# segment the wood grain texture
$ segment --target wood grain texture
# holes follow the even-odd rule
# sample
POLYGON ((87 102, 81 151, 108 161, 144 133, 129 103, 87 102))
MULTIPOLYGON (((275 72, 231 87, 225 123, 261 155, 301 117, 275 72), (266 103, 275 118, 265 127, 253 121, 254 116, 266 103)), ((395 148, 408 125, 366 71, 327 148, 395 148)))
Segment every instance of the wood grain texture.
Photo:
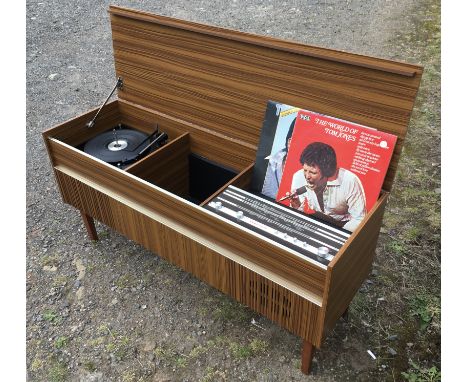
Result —
POLYGON ((303 348, 301 358, 301 371, 306 375, 310 374, 311 364, 314 352, 314 347, 312 343, 304 339, 303 344, 303 348))
POLYGON ((115 100, 104 106, 99 116, 96 120, 96 124, 91 128, 87 128, 86 123, 92 120, 99 108, 93 109, 83 114, 51 128, 43 132, 43 136, 55 138, 70 145, 75 147, 86 142, 91 138, 115 126, 122 121, 119 109, 119 104, 117 100, 115 100))
POLYGON ((324 328, 329 331, 338 319, 343 315, 365 279, 367 278, 371 270, 373 260, 375 256, 375 249, 376 247, 388 194, 384 193, 379 199, 370 212, 366 216, 363 222, 360 226, 353 234, 330 263, 328 269, 323 311, 324 317, 324 328))
POLYGON ((330 50, 183 21, 116 7, 110 7, 116 73, 124 79, 126 86, 119 94, 120 98, 198 125, 254 146, 257 145, 267 100, 274 100, 369 126, 398 135, 399 139, 384 185, 384 190, 390 190, 422 73, 422 67, 330 50))
POLYGON ((144 158, 125 170, 125 171, 184 198, 188 198, 189 194, 189 162, 188 158, 190 151, 190 137, 188 133, 185 133, 170 142, 144 158))
POLYGON ((89 239, 93 241, 97 241, 98 237, 93 218, 84 212, 80 211, 82 218, 84 224, 88 234, 89 239))
POLYGON ((130 174, 120 170, 56 140, 50 140, 49 144, 55 164, 64 166, 122 196, 128 200, 140 203, 149 209, 157 212, 183 225, 194 228, 203 236, 215 242, 219 242, 248 259, 278 274, 294 283, 319 295, 323 293, 326 271, 322 265, 310 262, 266 240, 259 239, 259 237, 250 232, 245 231, 221 220, 215 215, 206 210, 173 195, 130 174))
POLYGON ((239 172, 252 163, 252 158, 255 158, 256 146, 250 145, 240 141, 188 121, 175 118, 169 115, 134 104, 123 100, 119 100, 119 108, 121 112, 122 120, 132 126, 146 127, 150 129, 158 122, 161 130, 167 133, 171 139, 185 132, 190 133, 191 149, 192 152, 215 162, 234 169, 239 172))
POLYGON ((150 250, 182 269, 191 273, 208 284, 227 294, 290 331, 314 343, 319 341, 321 328, 318 321, 320 314, 320 306, 303 298, 287 289, 232 260, 187 237, 111 197, 83 183, 59 170, 55 170, 65 202, 79 209, 83 209, 88 214, 150 250))

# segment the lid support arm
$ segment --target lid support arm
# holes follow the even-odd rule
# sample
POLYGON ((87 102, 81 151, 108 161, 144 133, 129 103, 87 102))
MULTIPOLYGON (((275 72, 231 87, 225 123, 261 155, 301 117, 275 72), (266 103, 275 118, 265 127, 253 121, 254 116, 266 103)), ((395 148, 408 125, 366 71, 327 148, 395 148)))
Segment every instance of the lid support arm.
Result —
POLYGON ((86 126, 89 128, 93 127, 97 118, 100 113, 102 109, 107 103, 117 88, 122 89, 123 87, 123 79, 120 77, 118 77, 117 81, 114 87, 111 92, 98 111, 92 120, 87 123, 86 126))

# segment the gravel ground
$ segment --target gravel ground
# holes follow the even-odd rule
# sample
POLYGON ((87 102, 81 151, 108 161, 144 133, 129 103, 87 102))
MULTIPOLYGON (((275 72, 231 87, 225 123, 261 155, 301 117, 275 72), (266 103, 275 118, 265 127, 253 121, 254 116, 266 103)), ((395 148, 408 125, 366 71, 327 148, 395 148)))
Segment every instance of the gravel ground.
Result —
MULTIPOLYGON (((44 130, 101 104, 114 84, 115 77, 107 1, 27 1, 27 6, 27 131, 27 374, 30 381, 233 381, 302 381, 385 380, 392 375, 369 357, 366 328, 340 321, 313 361, 313 376, 303 376, 300 371, 301 340, 162 260, 101 224, 96 224, 101 241, 94 243, 89 241, 77 211, 61 202, 40 133, 44 130)), ((419 7, 425 1, 361 0, 339 1, 144 1, 116 1, 111 3, 165 15, 352 52, 419 63, 417 59, 408 57, 401 45, 390 43, 397 34, 412 33, 419 23, 411 15, 412 7, 419 7)))

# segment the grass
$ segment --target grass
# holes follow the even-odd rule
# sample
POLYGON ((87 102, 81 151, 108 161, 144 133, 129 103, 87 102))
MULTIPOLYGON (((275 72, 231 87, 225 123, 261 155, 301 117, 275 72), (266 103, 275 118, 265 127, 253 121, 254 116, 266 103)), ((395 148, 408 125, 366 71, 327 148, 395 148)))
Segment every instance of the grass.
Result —
POLYGON ((440 316, 441 312, 440 305, 440 299, 436 296, 429 294, 421 293, 411 297, 409 304, 411 316, 417 317, 419 321, 419 329, 424 332, 432 322, 434 321, 436 325, 440 326, 440 316))
POLYGON ((86 360, 82 362, 83 368, 91 373, 96 371, 97 370, 97 366, 96 365, 93 361, 89 360, 86 360))
POLYGON ((267 342, 258 339, 254 339, 248 344, 241 344, 234 342, 229 343, 229 348, 234 358, 239 359, 249 358, 266 352, 268 347, 267 342))
POLYGON ((47 266, 58 266, 60 263, 60 257, 58 254, 54 253, 54 254, 44 256, 40 259, 42 267, 47 266))
POLYGON ((415 363, 411 361, 411 368, 406 372, 401 372, 402 376, 406 381, 413 382, 437 382, 441 381, 441 374, 439 370, 435 365, 428 369, 421 367, 415 363))
POLYGON ((114 337, 110 342, 106 344, 105 348, 108 353, 112 353, 120 360, 124 358, 129 354, 131 345, 130 344, 130 340, 128 337, 124 336, 117 336, 119 337, 114 337))
POLYGON ((48 370, 48 377, 47 381, 50 382, 63 382, 68 380, 68 371, 66 365, 62 362, 60 362, 54 359, 52 359, 50 368, 48 370))
POLYGON ((378 269, 378 274, 373 279, 378 283, 367 293, 357 293, 350 312, 371 323, 370 346, 390 346, 397 351, 397 355, 388 361, 392 375, 387 375, 388 380, 402 379, 414 382, 440 380, 440 262, 441 258, 440 247, 441 172, 440 131, 440 0, 427 0, 411 11, 415 20, 422 20, 410 33, 402 33, 388 44, 402 47, 401 58, 405 61, 416 61, 424 66, 423 76, 392 191, 386 211, 374 269, 378 269), (386 305, 369 313, 368 307, 375 305, 376 298, 385 296, 386 305), (384 328, 386 333, 396 334, 398 338, 390 344, 384 341, 384 332, 379 328, 384 328), (418 365, 409 360, 408 354, 418 361, 418 365))
POLYGON ((32 362, 30 367, 32 372, 36 372, 42 369, 43 367, 43 361, 39 358, 36 357, 32 362))
POLYGON ((47 321, 54 325, 57 325, 61 323, 61 318, 55 311, 51 310, 46 310, 43 314, 43 318, 47 321))
POLYGON ((217 302, 215 302, 216 307, 213 313, 213 317, 217 320, 225 322, 229 321, 242 322, 250 322, 249 318, 251 313, 247 308, 235 301, 228 297, 223 295, 217 302))
POLYGON ((55 340, 54 345, 56 349, 61 349, 67 346, 68 342, 68 338, 64 336, 61 336, 55 340))
POLYGON ((62 287, 66 286, 66 285, 68 281, 68 277, 62 275, 58 275, 60 276, 55 277, 52 284, 53 287, 62 287))
POLYGON ((120 289, 132 288, 138 284, 138 281, 135 276, 134 276, 130 274, 126 274, 121 276, 120 276, 115 283, 116 286, 120 289))

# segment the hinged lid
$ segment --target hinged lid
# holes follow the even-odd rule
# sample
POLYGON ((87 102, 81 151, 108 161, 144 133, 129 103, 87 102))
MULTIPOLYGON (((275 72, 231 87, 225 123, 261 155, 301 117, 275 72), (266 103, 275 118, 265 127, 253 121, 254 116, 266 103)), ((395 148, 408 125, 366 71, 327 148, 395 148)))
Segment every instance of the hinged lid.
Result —
POLYGON ((119 7, 111 6, 110 10, 116 73, 124 79, 124 89, 119 91, 119 98, 178 118, 255 146, 257 146, 267 101, 273 100, 362 124, 398 135, 399 139, 383 188, 390 190, 422 74, 423 67, 322 48, 185 21, 119 7))

